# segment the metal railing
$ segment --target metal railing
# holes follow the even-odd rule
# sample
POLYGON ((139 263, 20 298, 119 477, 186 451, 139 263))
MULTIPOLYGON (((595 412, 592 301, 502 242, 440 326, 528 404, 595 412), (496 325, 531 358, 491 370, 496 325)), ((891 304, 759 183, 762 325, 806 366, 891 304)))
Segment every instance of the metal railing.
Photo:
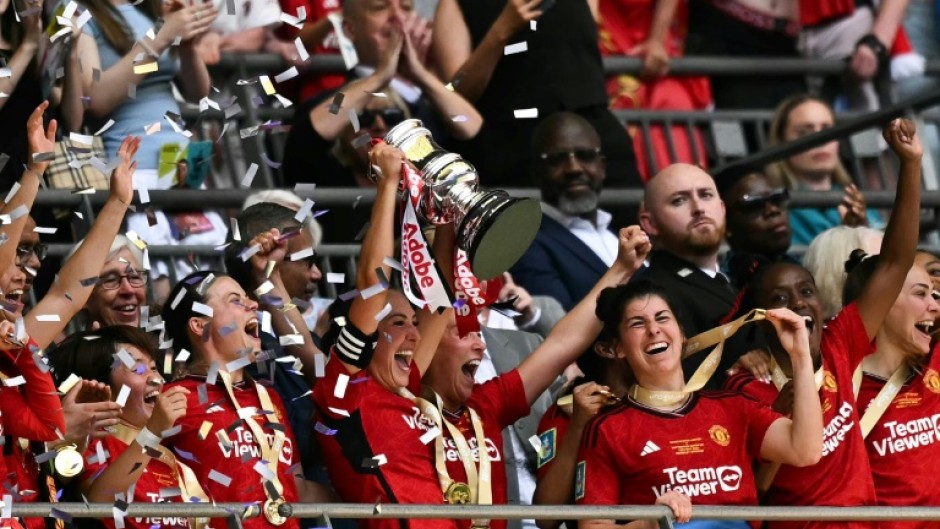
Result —
MULTIPOLYGON (((670 525, 673 518, 670 508, 663 506, 569 506, 461 505, 345 504, 341 503, 313 504, 290 504, 291 518, 322 518, 328 523, 329 518, 380 519, 532 519, 571 520, 594 519, 660 520, 661 525, 670 525)), ((695 520, 829 521, 890 521, 911 520, 940 521, 940 507, 896 507, 884 506, 850 507, 736 506, 693 506, 692 515, 695 520)), ((124 517, 195 517, 226 518, 246 514, 246 505, 237 503, 149 503, 135 502, 127 506, 124 517)), ((114 514, 114 505, 109 503, 12 503, 12 516, 28 517, 68 516, 76 518, 111 518, 114 514)), ((251 514, 257 516, 257 510, 252 508, 251 514)))

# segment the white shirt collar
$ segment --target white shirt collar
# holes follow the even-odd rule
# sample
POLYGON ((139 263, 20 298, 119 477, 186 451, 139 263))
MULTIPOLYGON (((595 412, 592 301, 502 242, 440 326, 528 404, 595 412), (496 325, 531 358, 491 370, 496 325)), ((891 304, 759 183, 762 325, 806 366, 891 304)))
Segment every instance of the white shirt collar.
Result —
MULTIPOLYGON (((567 214, 550 204, 544 202, 540 202, 542 211, 545 215, 560 223, 566 228, 570 229, 572 225, 580 221, 586 223, 591 224, 589 221, 581 217, 567 214)), ((596 212, 596 226, 594 226, 597 231, 607 230, 612 219, 612 215, 606 211, 598 208, 596 212)))

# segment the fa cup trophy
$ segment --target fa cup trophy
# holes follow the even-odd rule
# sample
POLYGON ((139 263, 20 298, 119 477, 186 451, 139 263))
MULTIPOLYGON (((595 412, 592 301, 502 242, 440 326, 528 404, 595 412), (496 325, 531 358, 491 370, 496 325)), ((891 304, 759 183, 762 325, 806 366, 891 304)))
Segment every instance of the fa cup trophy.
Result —
POLYGON ((410 119, 399 124, 388 132, 384 141, 402 150, 422 174, 425 185, 418 214, 424 221, 434 224, 443 224, 453 222, 456 230, 458 247, 466 252, 474 275, 482 279, 496 277, 510 268, 524 253, 535 237, 541 221, 541 210, 537 201, 510 197, 504 190, 479 190, 479 178, 474 167, 457 154, 446 151, 438 145, 420 120, 410 119))

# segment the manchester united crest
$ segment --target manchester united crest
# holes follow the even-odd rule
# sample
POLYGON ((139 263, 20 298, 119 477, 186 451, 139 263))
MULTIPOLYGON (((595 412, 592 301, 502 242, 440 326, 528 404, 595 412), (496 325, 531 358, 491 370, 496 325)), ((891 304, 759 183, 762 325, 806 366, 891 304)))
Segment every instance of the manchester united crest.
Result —
POLYGON ((924 384, 927 389, 934 393, 940 393, 940 374, 935 370, 929 367, 924 374, 923 379, 924 384))
POLYGON ((828 371, 823 371, 823 389, 829 392, 834 393, 838 392, 838 386, 835 378, 833 374, 828 371))
POLYGON ((730 443, 730 435, 727 429, 720 425, 714 425, 709 428, 709 436, 714 442, 720 446, 727 447, 730 443))

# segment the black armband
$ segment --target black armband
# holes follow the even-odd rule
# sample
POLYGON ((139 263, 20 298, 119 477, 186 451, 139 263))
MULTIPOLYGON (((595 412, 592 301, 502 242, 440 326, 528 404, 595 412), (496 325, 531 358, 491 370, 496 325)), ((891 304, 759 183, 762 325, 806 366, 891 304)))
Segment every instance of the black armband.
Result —
POLYGON ((367 335, 348 322, 342 328, 336 341, 334 349, 342 361, 364 370, 369 364, 374 352, 378 333, 376 332, 371 335, 367 335))
POLYGON ((856 48, 863 45, 869 48, 874 52, 878 59, 879 64, 886 64, 890 59, 888 47, 873 34, 867 34, 860 39, 856 44, 856 48))

